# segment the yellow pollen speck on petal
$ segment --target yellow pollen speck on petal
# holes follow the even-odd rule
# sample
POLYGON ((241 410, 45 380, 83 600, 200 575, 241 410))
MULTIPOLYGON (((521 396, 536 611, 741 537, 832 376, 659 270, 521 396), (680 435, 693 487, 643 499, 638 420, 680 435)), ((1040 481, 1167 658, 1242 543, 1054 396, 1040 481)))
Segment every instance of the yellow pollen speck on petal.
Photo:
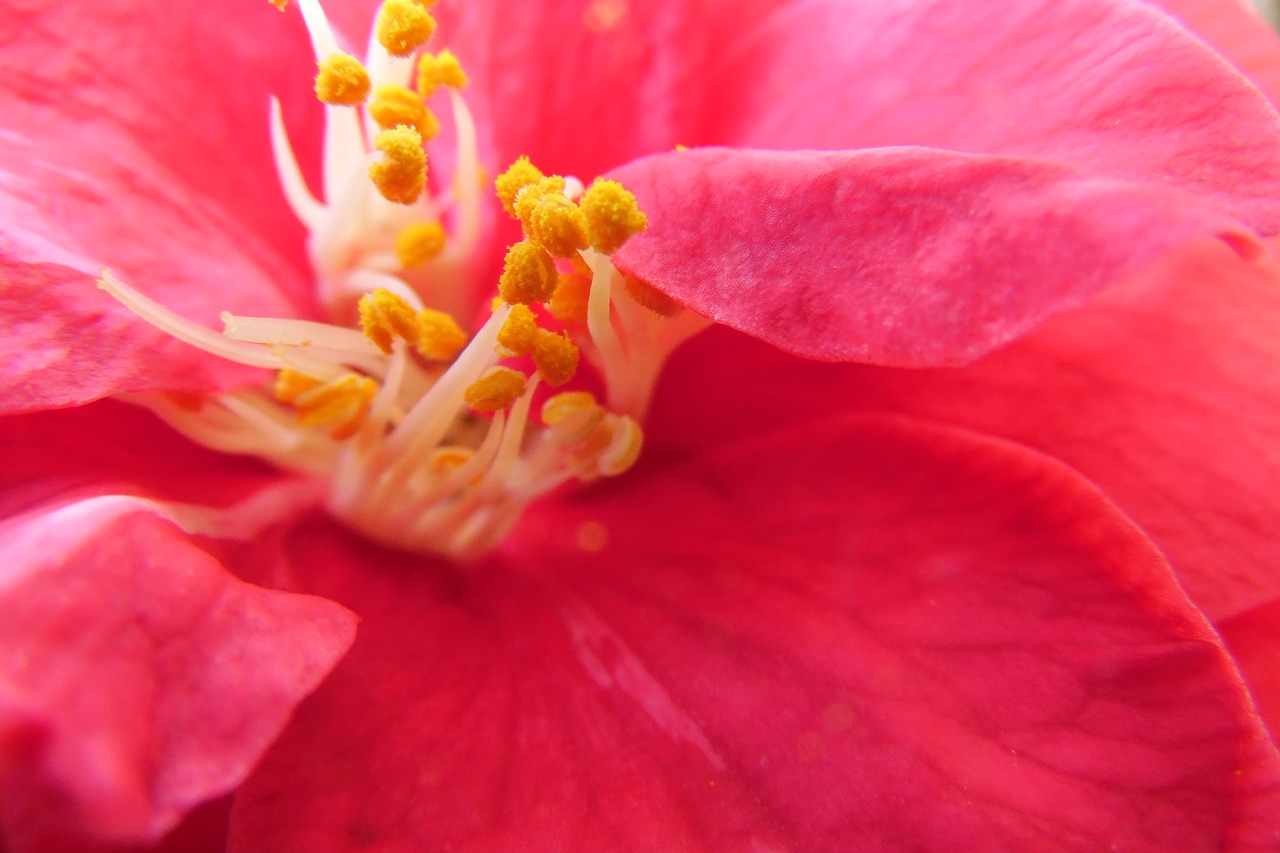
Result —
POLYGON ((535 184, 544 177, 541 171, 531 163, 527 157, 521 156, 505 171, 495 179, 495 191, 504 208, 511 216, 516 216, 515 205, 515 200, 520 191, 526 187, 535 184))
POLYGON ((499 293, 503 300, 510 304, 525 304, 545 301, 554 293, 557 277, 554 261, 544 249, 536 244, 526 240, 514 244, 507 252, 499 282, 499 293))
POLYGON ((564 334, 557 334, 540 329, 536 336, 531 353, 532 359, 538 372, 550 387, 558 387, 572 379, 576 372, 580 356, 579 348, 564 334))
POLYGON ((647 217, 638 207, 635 196, 616 181, 597 179, 586 191, 580 201, 586 220, 591 247, 604 254, 611 254, 616 251, 633 235, 644 231, 647 226, 647 217))
POLYGON ((382 196, 390 201, 402 204, 411 204, 417 200, 425 187, 426 173, 426 154, 422 147, 422 137, 415 128, 403 125, 380 132, 375 139, 375 147, 385 155, 384 160, 373 164, 369 170, 369 176, 382 196))
POLYGON ((424 98, 430 97, 439 87, 444 86, 461 89, 468 84, 468 79, 458 60, 451 51, 445 49, 434 55, 425 53, 420 57, 418 65, 417 86, 419 94, 424 98))
POLYGON ((444 250, 447 238, 445 230, 439 222, 421 222, 409 225, 397 235, 394 246, 396 257, 405 269, 412 269, 424 266, 444 250))
POLYGON ((518 371, 504 366, 497 366, 489 369, 465 391, 464 400, 472 410, 482 413, 491 413, 506 409, 523 393, 527 377, 518 371))
POLYGON ((544 403, 541 410, 541 420, 548 429, 547 437, 553 444, 564 445, 575 444, 584 440, 597 428, 606 413, 589 392, 573 391, 558 394, 548 398, 544 403))
POLYGON ((532 234, 532 219, 533 213, 538 204, 544 197, 554 194, 564 195, 566 183, 563 177, 553 175, 541 178, 537 182, 525 186, 517 192, 513 203, 514 215, 519 219, 526 234, 532 234))
POLYGON ((378 41, 392 56, 407 56, 427 42, 435 31, 436 21, 427 11, 426 6, 415 0, 384 0, 379 10, 375 23, 375 33, 378 41))
POLYGON ((418 329, 417 350, 426 359, 448 361, 456 357, 467 343, 467 336, 453 317, 441 311, 430 309, 425 309, 417 313, 415 319, 418 329))
POLYGON ((626 291, 638 304, 662 317, 672 317, 682 309, 681 305, 669 296, 640 279, 628 275, 623 278, 623 285, 626 291))
POLYGON ((562 193, 548 193, 537 201, 530 216, 531 237, 555 256, 568 259, 587 247, 586 221, 582 210, 562 193))
POLYGON ((382 129, 390 129, 402 124, 415 128, 424 141, 434 138, 440 131, 439 121, 431 111, 427 109, 420 96, 412 90, 397 84, 381 84, 374 89, 373 96, 368 108, 371 117, 382 129))
POLYGON ((327 104, 336 105, 353 106, 363 102, 369 94, 371 82, 368 72, 355 57, 342 53, 336 53, 319 63, 319 70, 315 80, 315 92, 318 99, 327 104))
POLYGON ((586 319, 590 292, 590 279, 574 272, 559 275, 557 285, 552 297, 546 304, 547 309, 555 318, 565 323, 585 323, 586 319))
POLYGON ((539 329, 533 311, 523 304, 516 304, 512 309, 498 334, 497 342, 507 356, 523 356, 528 354, 533 347, 539 329))
POLYGON ((400 338, 414 344, 419 343, 421 332, 413 308, 400 296, 388 290, 380 288, 362 296, 357 304, 362 332, 385 353, 391 354, 393 339, 400 338))

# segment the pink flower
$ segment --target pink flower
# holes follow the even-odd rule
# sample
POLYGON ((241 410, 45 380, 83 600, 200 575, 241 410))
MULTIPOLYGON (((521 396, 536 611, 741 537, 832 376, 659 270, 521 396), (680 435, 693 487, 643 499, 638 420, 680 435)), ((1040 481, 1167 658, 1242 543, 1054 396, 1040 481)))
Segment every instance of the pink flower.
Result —
MULTIPOLYGON (((0 255, 6 323, 0 547, 0 828, 10 852, 155 842, 197 803, 233 794, 168 837, 172 849, 288 850, 377 849, 1271 849, 1280 837, 1280 757, 1272 734, 1280 691, 1268 656, 1277 644, 1277 299, 1259 238, 1280 231, 1280 126, 1262 96, 1168 18, 1128 0, 1028 3, 727 0, 638 4, 600 0, 440 0, 439 33, 472 77, 446 145, 431 146, 432 199, 451 199, 449 246, 424 276, 385 267, 387 235, 345 216, 365 203, 332 136, 321 174, 311 52, 295 11, 280 17, 260 1, 119 3, 9 5, 5 13, 0 255), (139 289, 107 285, 156 324, 248 360, 356 352, 385 389, 408 356, 288 318, 337 320, 366 283, 398 276, 457 313, 487 306, 514 223, 468 196, 473 153, 495 173, 523 153, 551 172, 615 177, 636 194, 649 226, 615 253, 584 253, 619 293, 606 325, 624 327, 617 362, 599 328, 569 326, 611 394, 613 437, 653 399, 638 468, 580 489, 563 488, 492 524, 492 551, 472 555, 465 533, 486 507, 415 540, 397 502, 366 503, 365 457, 342 449, 371 431, 333 441, 278 419, 280 443, 239 444, 281 467, 199 446, 129 400, 145 404, 209 446, 228 448, 248 435, 200 415, 253 406, 263 373, 175 341, 92 287, 103 265, 139 289), (290 197, 314 228, 299 228, 276 186, 266 127, 270 97, 302 170, 290 197), (676 351, 655 384, 670 328, 700 314, 718 323, 676 351), (659 307, 688 307, 671 321, 628 304, 614 266, 659 307), (260 349, 244 345, 248 314, 283 318, 260 349), (198 336, 223 309, 233 314, 229 339, 198 336), (309 351, 281 334, 330 334, 309 351), (422 552, 466 551, 468 564, 422 552)), ((1280 68, 1260 26, 1232 11, 1241 35, 1223 43, 1247 70, 1280 68)), ((327 6, 340 32, 364 33, 373 4, 327 6)))

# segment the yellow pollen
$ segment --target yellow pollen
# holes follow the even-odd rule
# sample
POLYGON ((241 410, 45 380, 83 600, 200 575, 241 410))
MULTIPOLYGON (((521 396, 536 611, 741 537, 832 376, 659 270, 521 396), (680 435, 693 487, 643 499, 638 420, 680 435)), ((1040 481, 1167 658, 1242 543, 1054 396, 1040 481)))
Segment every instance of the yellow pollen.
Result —
POLYGON ((597 179, 585 192, 579 203, 585 215, 591 247, 604 254, 611 254, 619 249, 630 236, 644 231, 647 226, 647 217, 638 207, 635 196, 616 181, 597 179))
POLYGON ((288 5, 289 0, 269 0, 269 2, 281 11, 285 11, 288 5))
POLYGON ((516 304, 512 309, 498 334, 497 343, 505 350, 505 354, 511 356, 525 356, 533 348, 536 336, 539 331, 533 311, 523 304, 516 304))
POLYGON ((393 56, 407 56, 426 43, 435 31, 436 23, 423 4, 414 0, 384 0, 379 10, 375 23, 375 31, 378 42, 393 56))
POLYGON ((432 309, 425 309, 417 314, 415 319, 418 329, 417 351, 425 358, 431 360, 452 361, 465 346, 468 337, 451 315, 432 309))
POLYGON ((543 302, 553 294, 557 281, 557 273, 551 256, 537 244, 524 240, 515 244, 508 250, 499 282, 499 294, 504 301, 510 304, 527 304, 533 302, 543 302))
POLYGON ((421 330, 413 309, 402 297, 388 290, 380 288, 361 296, 358 305, 359 315, 362 332, 385 353, 391 354, 394 338, 404 339, 412 344, 418 343, 421 337, 421 330))
POLYGON ((368 107, 370 115, 381 128, 390 129, 402 124, 415 128, 423 140, 429 140, 438 135, 440 128, 439 121, 425 105, 416 92, 398 84, 381 84, 374 89, 373 98, 368 107))
POLYGON ((453 446, 439 448, 433 452, 429 462, 430 471, 437 474, 446 474, 460 467, 473 457, 474 453, 468 448, 453 446))
POLYGON ((542 423, 549 429, 548 437, 553 443, 561 445, 575 444, 584 440, 591 435, 606 414, 590 392, 574 391, 561 393, 548 398, 544 403, 541 410, 542 423))
POLYGON ((491 413, 506 409, 523 393, 526 381, 525 375, 513 369, 502 366, 496 366, 489 369, 465 391, 464 398, 468 406, 473 410, 480 413, 491 413))
POLYGON ((297 408, 299 424, 306 427, 328 425, 330 436, 336 440, 344 440, 354 435, 362 424, 377 390, 377 383, 368 377, 350 373, 327 382, 322 382, 289 369, 280 371, 275 387, 277 398, 297 408))
POLYGON ((626 291, 638 304, 664 318, 672 317, 681 310, 682 306, 666 294, 658 290, 642 280, 629 275, 623 278, 623 284, 626 291))
POLYGON ((630 416, 611 416, 607 419, 610 429, 610 442, 598 459, 597 464, 600 473, 606 476, 616 476, 623 473, 634 465, 640 454, 643 444, 643 433, 638 423, 630 416))
POLYGON ((544 330, 539 330, 536 335, 531 354, 535 367, 550 387, 558 387, 572 379, 576 372, 580 355, 578 347, 573 343, 566 334, 557 334, 544 330))
POLYGON ((451 51, 445 49, 434 55, 427 53, 420 57, 418 67, 417 86, 419 94, 424 98, 430 97, 440 86, 463 88, 468 84, 468 79, 458 60, 451 51))
POLYGON ((495 181, 495 187, 496 193, 504 208, 511 216, 516 216, 515 205, 515 200, 520 191, 527 186, 535 184, 544 177, 541 171, 531 163, 527 157, 521 156, 504 172, 495 181))
POLYGON ((557 286, 552 297, 546 304, 548 311, 555 317, 565 323, 586 323, 591 281, 577 272, 559 274, 557 286))
POLYGON ((446 243, 446 233, 442 225, 437 222, 418 222, 405 227, 396 237, 394 248, 398 260, 405 269, 412 269, 424 266, 444 250, 446 243))
POLYGON ((412 204, 419 198, 425 186, 426 174, 426 154, 422 147, 422 138, 416 129, 403 125, 380 132, 375 139, 375 147, 385 155, 384 160, 373 164, 369 170, 369 176, 382 196, 392 202, 403 204, 412 204))
POLYGON ((371 83, 368 72, 355 57, 342 53, 336 53, 319 63, 319 71, 315 80, 315 92, 318 99, 326 104, 352 106, 362 103, 369 94, 371 83))
POLYGON ((517 192, 513 204, 514 214, 520 221, 526 233, 532 233, 532 226, 531 222, 534 209, 543 198, 551 194, 564 194, 566 183, 563 177, 553 175, 541 178, 537 182, 525 186, 517 192))
POLYGON ((554 256, 569 258, 587 247, 586 222, 582 210, 562 193, 548 193, 538 200, 534 206, 530 218, 531 236, 554 256))

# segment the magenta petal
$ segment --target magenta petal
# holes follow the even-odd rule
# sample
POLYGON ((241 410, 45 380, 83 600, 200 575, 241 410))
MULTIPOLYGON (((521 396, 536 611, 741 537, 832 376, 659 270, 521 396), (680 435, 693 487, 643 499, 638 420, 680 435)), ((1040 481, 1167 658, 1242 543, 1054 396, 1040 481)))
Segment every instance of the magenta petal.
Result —
POLYGON ((193 807, 236 786, 287 721, 294 705, 315 687, 351 644, 355 618, 341 607, 313 597, 264 590, 238 581, 170 524, 126 498, 103 497, 10 521, 0 532, 0 818, 12 853, 44 846, 61 837, 64 850, 79 836, 122 842, 155 841, 193 807))
POLYGON ((1157 4, 1219 51, 1239 70, 1259 87, 1273 103, 1280 103, 1280 37, 1246 0, 1158 0, 1157 4))
MULTIPOLYGON (((1170 248, 1205 234, 1219 234, 1245 251, 1256 252, 1247 229, 1202 199, 1172 189, 1087 176, 1041 161, 1003 157, 977 157, 916 147, 844 152, 778 152, 705 149, 652 157, 629 164, 613 174, 635 192, 651 226, 615 255, 618 268, 646 280, 699 313, 804 357, 913 366, 966 362, 1023 333, 1049 315, 1081 303, 1089 294, 1170 248)), ((1279 213, 1273 203, 1258 204, 1259 216, 1279 213)))
POLYGON ((235 800, 231 850, 705 850, 1241 850, 1265 848, 1280 830, 1280 765, 1229 656, 1146 539, 1091 487, 1062 467, 1012 445, 898 420, 847 420, 772 436, 594 494, 529 519, 509 552, 458 577, 421 560, 384 553, 319 525, 298 533, 292 551, 314 590, 347 603, 365 620, 353 652, 309 701, 235 800))

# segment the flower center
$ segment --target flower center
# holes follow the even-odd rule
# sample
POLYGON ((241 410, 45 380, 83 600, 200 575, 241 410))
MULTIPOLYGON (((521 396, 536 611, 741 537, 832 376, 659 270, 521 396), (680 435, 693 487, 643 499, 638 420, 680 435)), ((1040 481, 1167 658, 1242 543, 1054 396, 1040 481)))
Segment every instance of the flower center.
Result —
POLYGON ((384 0, 364 62, 340 50, 318 0, 298 0, 319 65, 314 89, 326 108, 322 202, 303 180, 274 98, 270 131, 277 172, 288 203, 310 232, 308 248, 321 296, 335 317, 358 313, 358 327, 305 320, 221 315, 226 329, 220 335, 167 309, 104 271, 99 285, 142 318, 179 339, 232 361, 277 371, 270 384, 200 397, 155 393, 133 396, 189 437, 213 449, 256 456, 327 484, 327 508, 342 521, 384 544, 467 559, 498 546, 530 502, 567 482, 619 475, 636 463, 644 439, 640 425, 662 364, 673 349, 708 324, 648 285, 620 274, 609 257, 648 224, 633 195, 615 181, 598 180, 586 188, 575 178, 544 174, 522 156, 494 181, 503 208, 520 222, 524 238, 508 248, 489 319, 470 338, 455 318, 469 303, 460 274, 478 244, 482 182, 474 125, 461 92, 468 78, 453 53, 422 50, 435 31, 429 0, 384 0), (426 147, 442 129, 428 102, 443 91, 450 99, 456 148, 454 179, 435 196, 428 191, 426 147), (583 359, 597 371, 604 399, 573 385, 583 359))

